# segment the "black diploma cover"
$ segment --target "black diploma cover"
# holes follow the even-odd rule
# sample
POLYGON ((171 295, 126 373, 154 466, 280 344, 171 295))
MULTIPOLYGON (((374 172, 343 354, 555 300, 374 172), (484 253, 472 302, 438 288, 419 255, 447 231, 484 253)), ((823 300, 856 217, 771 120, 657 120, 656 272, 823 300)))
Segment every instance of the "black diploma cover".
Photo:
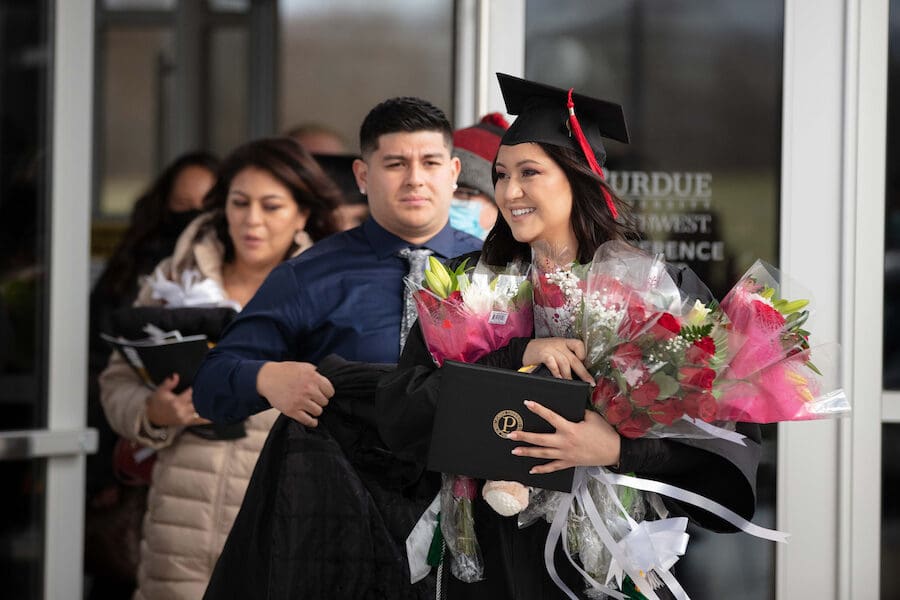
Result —
POLYGON ((510 450, 522 444, 508 439, 504 436, 515 429, 539 433, 553 433, 552 426, 524 406, 524 400, 534 400, 570 421, 582 421, 589 400, 590 386, 586 382, 557 379, 479 365, 445 361, 442 368, 441 386, 438 398, 428 460, 429 470, 484 479, 517 481, 530 486, 567 492, 572 488, 574 468, 547 474, 530 475, 529 469, 547 460, 512 455, 510 450))

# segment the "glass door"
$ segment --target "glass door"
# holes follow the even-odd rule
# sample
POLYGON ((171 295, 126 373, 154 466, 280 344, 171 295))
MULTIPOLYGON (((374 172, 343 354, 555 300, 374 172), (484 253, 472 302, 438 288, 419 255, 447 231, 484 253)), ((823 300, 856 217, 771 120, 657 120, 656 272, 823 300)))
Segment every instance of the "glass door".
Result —
POLYGON ((488 100, 483 110, 504 110, 493 79, 481 76, 497 70, 576 88, 623 103, 635 141, 629 146, 612 146, 610 160, 611 180, 638 204, 651 248, 661 246, 698 270, 716 287, 724 284, 760 255, 806 285, 819 306, 812 325, 823 340, 840 341, 842 381, 854 405, 852 419, 770 425, 761 469, 758 521, 791 532, 789 545, 760 544, 731 535, 693 538, 690 555, 682 566, 687 589, 701 597, 754 597, 853 598, 868 594, 879 579, 881 501, 881 302, 883 207, 887 0, 791 0, 768 2, 711 1, 658 3, 636 0, 548 2, 544 0, 472 0, 461 4, 477 16, 475 65, 460 71, 477 77, 470 101, 488 100), (678 173, 694 174, 706 187, 700 194, 657 193, 678 173), (673 231, 672 223, 693 223, 693 231, 673 231))
POLYGON ((87 225, 89 214, 90 98, 93 1, 41 1, 0 3, 0 116, 0 308, 0 479, 4 491, 0 505, 0 574, 6 597, 27 598, 80 597, 82 543, 84 456, 97 444, 93 432, 84 429, 85 325, 87 289, 87 225))

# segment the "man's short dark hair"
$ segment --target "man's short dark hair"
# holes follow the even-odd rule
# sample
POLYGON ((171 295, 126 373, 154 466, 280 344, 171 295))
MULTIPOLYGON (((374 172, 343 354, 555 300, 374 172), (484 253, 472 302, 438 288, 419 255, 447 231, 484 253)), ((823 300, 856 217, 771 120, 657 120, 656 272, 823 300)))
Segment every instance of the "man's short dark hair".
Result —
POLYGON ((427 101, 416 97, 395 97, 387 100, 375 106, 364 119, 360 129, 360 152, 365 156, 377 150, 380 136, 387 134, 402 132, 434 131, 442 134, 448 149, 452 149, 452 128, 444 112, 439 108, 427 101))

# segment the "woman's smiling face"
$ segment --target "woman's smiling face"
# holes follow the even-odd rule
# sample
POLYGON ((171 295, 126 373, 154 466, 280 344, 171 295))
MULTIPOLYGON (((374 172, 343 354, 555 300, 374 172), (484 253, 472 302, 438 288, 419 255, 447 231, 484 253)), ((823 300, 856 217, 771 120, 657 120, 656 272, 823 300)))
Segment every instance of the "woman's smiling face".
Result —
POLYGON ((573 202, 571 185, 565 173, 559 165, 548 156, 540 146, 534 143, 522 143, 512 146, 502 145, 498 152, 496 164, 497 180, 495 187, 495 196, 497 204, 503 217, 509 225, 513 236, 517 241, 530 244, 541 241, 560 249, 565 248, 577 254, 577 240, 571 222, 573 202))

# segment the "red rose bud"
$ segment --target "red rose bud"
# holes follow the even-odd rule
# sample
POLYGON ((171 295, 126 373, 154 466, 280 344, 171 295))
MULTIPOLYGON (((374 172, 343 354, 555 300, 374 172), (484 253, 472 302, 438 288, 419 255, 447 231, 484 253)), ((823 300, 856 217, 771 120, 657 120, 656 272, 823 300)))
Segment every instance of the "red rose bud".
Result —
POLYGON ((716 350, 715 342, 708 335, 694 342, 686 351, 685 356, 688 363, 706 366, 715 354, 716 350))
POLYGON ((718 407, 714 396, 708 392, 704 392, 700 396, 698 404, 698 410, 699 418, 708 423, 713 422, 715 419, 717 413, 718 407))
POLYGON ((715 418, 717 410, 717 405, 714 397, 709 392, 689 392, 683 399, 681 405, 687 415, 694 418, 698 418, 706 422, 712 422, 715 418))
POLYGON ((636 413, 615 427, 622 436, 632 439, 640 438, 653 426, 653 422, 647 414, 641 413, 636 413))
POLYGON ((680 367, 678 380, 683 384, 696 387, 701 389, 708 390, 712 388, 717 373, 712 369, 705 367, 680 367))
POLYGON ((476 481, 470 477, 464 476, 455 476, 453 481, 452 494, 454 498, 458 498, 470 500, 474 500, 476 493, 476 481))
POLYGON ((609 399, 610 399, 618 393, 618 387, 616 383, 610 379, 602 377, 598 379, 591 396, 592 405, 599 408, 600 407, 605 406, 609 399))
POLYGON ((754 312, 754 320, 763 330, 775 332, 781 330, 784 326, 786 321, 784 317, 778 310, 766 303, 755 299, 751 304, 754 312))
POLYGON ((603 415, 610 425, 616 426, 626 420, 632 415, 633 411, 631 404, 625 398, 620 395, 615 395, 608 399, 603 415))
POLYGON ((630 367, 635 367, 641 364, 642 358, 642 351, 636 344, 629 342, 619 345, 611 356, 610 360, 613 366, 622 372, 630 367))
POLYGON ((425 310, 429 315, 433 315, 440 307, 440 300, 426 290, 419 290, 415 292, 415 297, 417 301, 425 310))
POLYGON ((631 391, 631 400, 636 406, 643 407, 648 407, 657 399, 660 393, 660 388, 654 381, 649 381, 631 391))
POLYGON ((674 338, 680 332, 681 326, 675 317, 669 313, 662 313, 653 326, 650 331, 651 335, 658 340, 666 340, 674 338))
POLYGON ((645 324, 647 319, 646 312, 642 305, 634 303, 630 303, 627 307, 625 316, 620 324, 618 333, 620 337, 627 339, 633 338, 641 331, 645 324))
POLYGON ((546 275, 542 274, 539 278, 539 285, 535 292, 535 302, 542 306, 555 308, 564 306, 565 302, 565 296, 559 286, 546 280, 546 275))
POLYGON ((648 409, 648 413, 652 420, 666 426, 670 426, 684 414, 684 411, 679 400, 673 396, 663 401, 656 402, 648 409))

